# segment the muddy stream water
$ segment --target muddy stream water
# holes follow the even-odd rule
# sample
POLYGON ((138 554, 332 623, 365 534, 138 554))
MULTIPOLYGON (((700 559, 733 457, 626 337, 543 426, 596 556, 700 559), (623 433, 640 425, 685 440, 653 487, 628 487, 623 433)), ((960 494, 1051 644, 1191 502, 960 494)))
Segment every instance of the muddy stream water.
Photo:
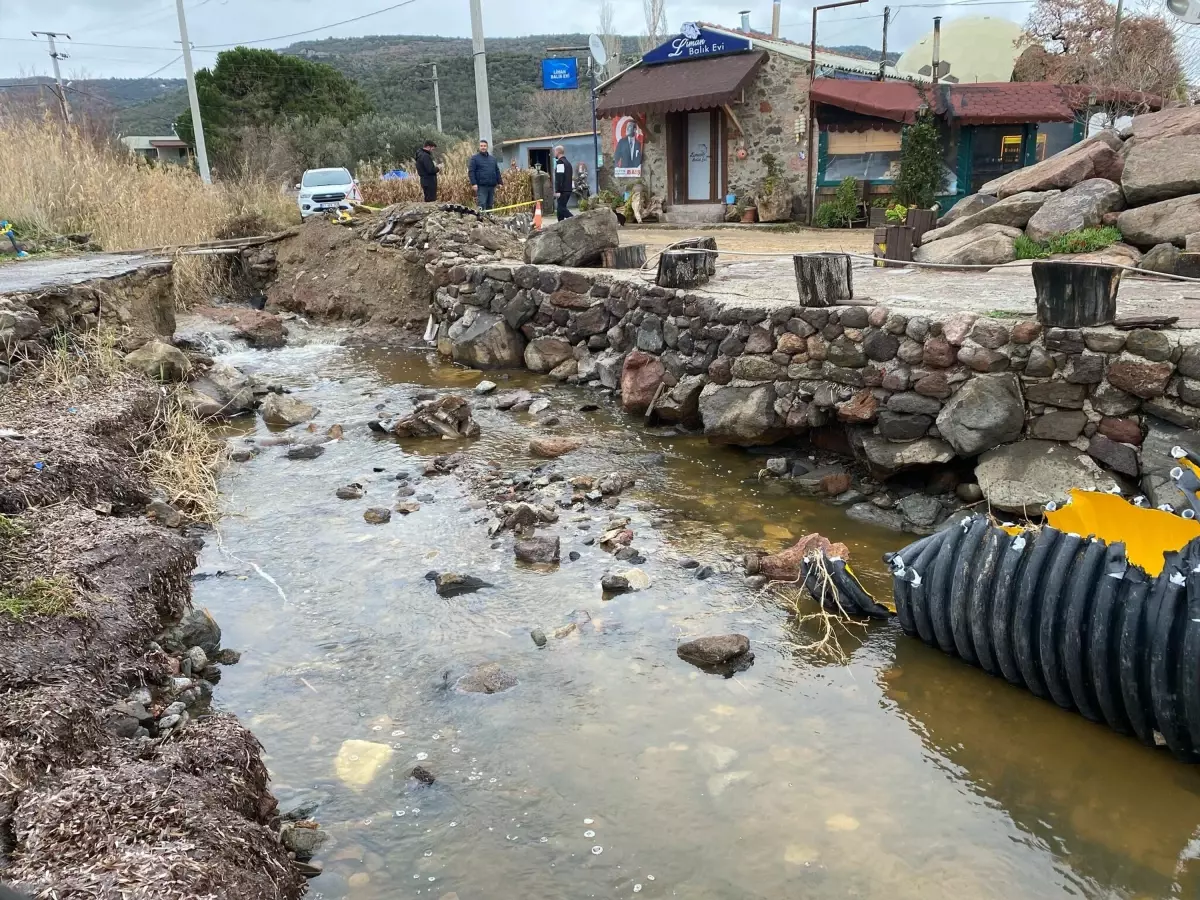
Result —
MULTIPOLYGON (((319 424, 344 423, 346 436, 314 461, 290 461, 279 446, 228 469, 222 480, 226 514, 203 552, 194 587, 195 604, 211 609, 243 662, 226 670, 214 703, 239 715, 262 741, 282 807, 313 801, 330 840, 318 853, 326 872, 310 883, 310 893, 327 898, 533 898, 686 897, 696 900, 784 897, 955 900, 994 898, 1195 898, 1200 896, 1200 773, 904 637, 896 624, 875 624, 850 644, 848 663, 833 663, 801 649, 785 610, 745 587, 731 560, 746 547, 782 548, 813 529, 850 545, 856 568, 873 591, 889 592, 880 555, 908 538, 855 524, 837 510, 754 479, 763 457, 643 429, 609 404, 585 414, 588 392, 517 373, 500 385, 544 391, 563 424, 554 431, 586 438, 587 446, 552 465, 567 476, 627 470, 639 478, 615 511, 595 508, 584 523, 570 510, 542 532, 561 535, 563 563, 549 572, 514 563, 511 533, 492 539, 466 485, 454 476, 420 478, 426 456, 450 452, 448 441, 400 442, 371 434, 364 424, 384 399, 398 410, 421 388, 472 388, 481 378, 421 353, 312 344, 270 352, 236 352, 227 361, 288 387, 320 408, 319 424), (614 514, 630 516, 651 588, 603 601, 598 581, 617 562, 586 541, 614 514), (732 679, 704 673, 676 658, 680 638, 734 631, 750 635, 757 661, 732 679), (368 783, 355 785, 338 778, 336 759, 347 739, 386 745, 391 752, 368 783), (483 662, 498 662, 521 683, 491 696, 455 691, 455 678, 483 662), (422 509, 377 527, 362 520, 367 505, 394 506, 398 471, 410 471, 422 509), (424 575, 434 569, 477 575, 493 585, 473 594, 443 600, 424 575), (356 479, 368 485, 364 501, 336 500, 334 489, 356 479), (677 564, 686 555, 719 570, 704 582, 677 564), (437 775, 430 787, 408 778, 417 764, 437 775), (540 650, 529 637, 535 626, 552 636, 540 650), (572 621, 581 626, 559 639, 552 632, 572 621)), ((532 416, 479 408, 482 436, 469 451, 513 471, 528 471, 532 416)), ((267 434, 261 421, 242 425, 243 433, 267 434)))

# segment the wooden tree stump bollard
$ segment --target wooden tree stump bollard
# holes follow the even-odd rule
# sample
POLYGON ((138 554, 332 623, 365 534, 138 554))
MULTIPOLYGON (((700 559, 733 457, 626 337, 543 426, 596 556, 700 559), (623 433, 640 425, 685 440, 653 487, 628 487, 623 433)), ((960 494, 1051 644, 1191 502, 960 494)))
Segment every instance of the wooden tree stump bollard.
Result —
POLYGON ((640 268, 646 263, 646 244, 631 244, 603 250, 601 256, 602 265, 607 268, 628 269, 635 269, 640 268))
POLYGON ((709 280, 707 252, 700 249, 667 249, 660 255, 656 281, 658 286, 666 288, 686 288, 695 287, 709 280))
POLYGON ((846 253, 816 252, 793 255, 793 260, 800 305, 806 307, 824 307, 850 304, 852 300, 852 270, 850 257, 846 253))
POLYGON ((1121 270, 1112 266, 1057 260, 1035 260, 1032 264, 1032 274, 1036 295, 1037 319, 1043 326, 1071 328, 1112 324, 1116 317, 1116 300, 1121 278, 1121 270))

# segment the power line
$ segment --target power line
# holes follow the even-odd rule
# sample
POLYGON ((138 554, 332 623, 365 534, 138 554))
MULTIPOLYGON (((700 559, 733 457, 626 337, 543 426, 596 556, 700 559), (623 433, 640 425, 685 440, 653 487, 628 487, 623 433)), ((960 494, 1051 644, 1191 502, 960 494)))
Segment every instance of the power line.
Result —
POLYGON ((359 21, 410 5, 418 0, 403 0, 403 2, 341 21, 298 32, 270 37, 243 41, 227 44, 201 45, 193 48, 203 50, 207 49, 214 50, 225 49, 252 44, 266 43, 298 37, 359 21))
POLYGON ((183 59, 183 56, 181 52, 176 58, 145 76, 142 77, 148 79, 160 73, 171 66, 183 59))
MULTIPOLYGON (((98 47, 114 49, 127 49, 166 52, 176 52, 176 47, 161 47, 138 45, 129 45, 73 41, 71 47, 98 47)), ((0 41, 11 42, 18 42, 43 43, 34 39, 0 37, 0 41)))

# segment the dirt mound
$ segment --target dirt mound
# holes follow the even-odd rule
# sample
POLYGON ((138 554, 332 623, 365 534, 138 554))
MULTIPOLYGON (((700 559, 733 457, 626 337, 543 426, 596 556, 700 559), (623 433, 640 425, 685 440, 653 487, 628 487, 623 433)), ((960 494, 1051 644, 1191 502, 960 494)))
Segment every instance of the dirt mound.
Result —
POLYGON ((320 319, 339 319, 381 325, 424 327, 437 285, 434 268, 444 269, 456 264, 520 258, 519 222, 513 231, 505 221, 461 208, 446 209, 434 204, 418 204, 404 207, 390 207, 377 214, 356 213, 353 224, 337 224, 318 216, 308 220, 297 235, 280 242, 276 250, 277 278, 267 291, 269 305, 320 319))
POLYGON ((143 378, 119 374, 100 382, 62 388, 25 379, 0 395, 0 422, 19 436, 0 437, 0 514, 14 514, 32 506, 43 506, 69 499, 89 507, 110 503, 114 510, 141 509, 149 498, 149 484, 136 466, 137 451, 144 445, 162 399, 161 390, 143 378))

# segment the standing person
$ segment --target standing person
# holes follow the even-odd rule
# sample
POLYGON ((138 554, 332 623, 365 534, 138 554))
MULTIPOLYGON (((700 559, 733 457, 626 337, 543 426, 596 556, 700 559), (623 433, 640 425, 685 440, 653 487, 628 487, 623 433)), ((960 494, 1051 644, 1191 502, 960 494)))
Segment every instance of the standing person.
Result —
POLYGON ((423 192, 425 202, 434 202, 437 198, 438 164, 433 160, 432 153, 437 145, 433 140, 426 140, 422 148, 416 152, 416 166, 423 192))
POLYGON ((495 188, 501 181, 500 169, 496 160, 489 152, 489 146, 487 140, 480 140, 479 145, 479 152, 470 159, 468 167, 469 182, 475 189, 478 208, 483 211, 490 210, 494 205, 495 188))
POLYGON ((556 214, 559 221, 571 218, 572 214, 568 208, 568 202, 573 192, 573 168, 565 153, 565 149, 562 145, 558 145, 553 149, 556 161, 554 166, 553 187, 557 205, 556 214))

